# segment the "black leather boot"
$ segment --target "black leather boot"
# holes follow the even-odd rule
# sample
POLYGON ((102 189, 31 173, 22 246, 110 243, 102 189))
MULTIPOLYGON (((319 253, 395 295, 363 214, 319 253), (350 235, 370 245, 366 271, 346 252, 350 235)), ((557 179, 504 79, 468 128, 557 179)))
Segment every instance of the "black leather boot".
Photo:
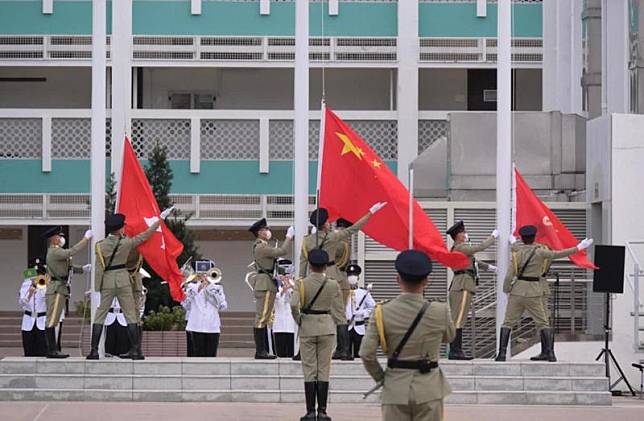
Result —
POLYGON ((140 340, 139 333, 139 329, 137 324, 128 324, 127 327, 128 336, 130 341, 130 349, 128 353, 119 355, 120 358, 125 359, 140 360, 144 360, 145 358, 140 352, 140 346, 139 342, 140 340))
POLYGON ((547 362, 556 362, 557 360, 554 350, 555 337, 553 328, 542 329, 542 332, 546 331, 545 335, 546 339, 547 351, 547 362))
POLYGON ((455 338, 450 345, 449 356, 449 360, 472 360, 473 358, 465 354, 462 349, 462 329, 456 329, 456 334, 455 338))
POLYGON ((350 351, 351 346, 350 341, 348 326, 347 324, 339 326, 341 328, 342 340, 341 359, 347 361, 353 360, 354 359, 350 351))
POLYGON ((264 328, 254 328, 254 339, 256 348, 255 359, 275 359, 277 356, 269 354, 267 350, 266 337, 267 334, 265 326, 264 328))
POLYGON ((99 351, 98 349, 102 332, 103 326, 102 324, 93 324, 91 334, 91 348, 90 352, 86 357, 87 360, 99 360, 99 351))
POLYGON ((530 360, 535 361, 547 361, 548 359, 548 340, 547 338, 549 329, 542 329, 540 332, 541 349, 541 353, 538 355, 530 358, 530 360))
POLYGON ((511 329, 506 327, 501 327, 500 333, 499 350, 497 355, 494 361, 501 362, 506 361, 506 353, 511 331, 511 329))
POLYGON ((328 416, 326 412, 327 406, 327 402, 329 387, 329 382, 323 382, 317 381, 317 399, 318 403, 317 420, 320 421, 331 421, 331 417, 328 416))
POLYGON ((304 382, 305 397, 306 403, 306 415, 300 418, 301 421, 315 421, 316 419, 315 407, 316 401, 316 382, 304 382))
POLYGON ((70 357, 68 356, 70 355, 61 353, 58 349, 58 345, 56 341, 55 328, 51 327, 45 329, 46 342, 46 346, 47 350, 46 358, 57 359, 62 359, 70 357))
POLYGON ((336 338, 337 342, 336 344, 336 348, 332 356, 333 361, 334 360, 338 360, 342 359, 343 354, 344 342, 343 343, 344 339, 342 332, 342 326, 344 325, 337 325, 336 328, 336 338))

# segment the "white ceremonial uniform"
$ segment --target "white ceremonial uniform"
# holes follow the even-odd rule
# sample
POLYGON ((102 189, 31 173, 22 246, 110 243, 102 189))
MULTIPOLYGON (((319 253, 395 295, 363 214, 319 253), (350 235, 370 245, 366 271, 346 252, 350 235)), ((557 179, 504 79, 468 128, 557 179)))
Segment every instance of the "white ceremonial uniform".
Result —
POLYGON ((351 291, 350 298, 347 302, 346 311, 346 317, 349 322, 354 316, 353 322, 348 325, 349 331, 350 355, 356 358, 359 357, 359 352, 362 340, 366 330, 365 320, 368 319, 376 304, 370 293, 366 289, 358 288, 351 291))
POLYGON ((46 313, 45 292, 45 288, 38 288, 29 301, 27 298, 29 289, 32 285, 33 281, 31 278, 27 278, 22 283, 19 294, 19 304, 23 313, 21 330, 26 331, 31 331, 36 324, 37 329, 44 331, 45 327, 46 316, 44 315, 40 317, 36 316, 40 313, 46 313), (30 315, 24 314, 29 311, 30 315))
POLYGON ((222 285, 212 284, 207 286, 199 292, 199 284, 192 284, 187 287, 186 294, 186 301, 189 301, 189 311, 187 312, 188 318, 186 329, 193 332, 210 333, 220 333, 220 324, 219 311, 225 311, 228 307, 222 285))
POLYGON ((272 331, 275 333, 294 333, 296 324, 292 316, 290 305, 290 301, 293 291, 291 287, 285 293, 279 292, 276 296, 274 307, 274 319, 272 327, 272 331))
POLYGON ((127 322, 123 313, 120 306, 118 299, 115 297, 113 300, 111 308, 106 317, 104 325, 109 326, 116 322, 123 327, 127 327, 127 322))

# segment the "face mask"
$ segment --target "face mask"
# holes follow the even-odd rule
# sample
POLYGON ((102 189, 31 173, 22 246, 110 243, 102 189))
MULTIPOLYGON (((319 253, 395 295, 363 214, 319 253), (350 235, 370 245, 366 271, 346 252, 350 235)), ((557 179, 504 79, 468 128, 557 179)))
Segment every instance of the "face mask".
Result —
POLYGON ((469 236, 466 232, 464 235, 464 237, 465 241, 469 241, 469 236))
POLYGON ((353 286, 357 285, 358 283, 359 277, 355 275, 351 275, 347 277, 349 283, 353 286))
POLYGON ((59 245, 62 249, 66 243, 66 241, 64 237, 60 237, 59 244, 59 245))
POLYGON ((265 238, 266 240, 270 240, 272 237, 272 232, 269 230, 267 230, 265 234, 265 238))

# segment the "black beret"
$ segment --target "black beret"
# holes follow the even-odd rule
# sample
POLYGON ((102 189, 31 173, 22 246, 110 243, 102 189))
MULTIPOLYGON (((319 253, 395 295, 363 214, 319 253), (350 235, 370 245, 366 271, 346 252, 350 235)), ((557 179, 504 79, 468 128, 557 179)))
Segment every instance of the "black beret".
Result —
POLYGON ((351 264, 347 266, 346 271, 347 274, 350 275, 352 274, 359 275, 361 274, 362 270, 360 266, 356 264, 351 264))
POLYGON ((125 216, 119 213, 115 213, 115 214, 108 216, 105 221, 105 229, 108 233, 113 232, 122 228, 125 224, 125 216))
POLYGON ((56 235, 64 235, 63 229, 62 226, 55 226, 50 228, 43 233, 42 238, 47 239, 52 237, 56 235))
POLYGON ((308 261, 311 265, 316 266, 321 266, 329 264, 329 256, 327 252, 321 249, 314 249, 309 252, 308 257, 308 261))
POLYGON ((395 263, 396 271, 402 275, 417 277, 424 277, 430 274, 432 270, 432 263, 430 257, 426 254, 417 250, 407 250, 400 253, 397 257, 395 263))
POLYGON ((327 209, 323 208, 319 208, 315 210, 314 210, 310 217, 310 223, 316 227, 319 228, 323 226, 326 223, 328 219, 328 213, 327 209))
POLYGON ((343 218, 339 218, 336 222, 336 227, 347 228, 352 226, 353 224, 353 223, 343 218))
POLYGON ((525 225, 520 228, 519 231, 520 236, 525 237, 531 237, 536 235, 537 231, 537 227, 533 225, 525 225))
POLYGON ((460 220, 450 227, 446 232, 449 235, 453 237, 460 233, 465 231, 465 227, 464 222, 460 220))
POLYGON ((264 217, 253 224, 249 229, 249 231, 255 234, 260 230, 268 227, 267 221, 264 217))

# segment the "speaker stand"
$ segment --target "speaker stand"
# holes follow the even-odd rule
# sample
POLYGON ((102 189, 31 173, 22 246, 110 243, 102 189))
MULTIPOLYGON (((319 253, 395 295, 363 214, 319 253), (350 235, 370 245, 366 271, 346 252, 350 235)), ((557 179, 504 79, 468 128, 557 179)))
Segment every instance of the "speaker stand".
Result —
POLYGON ((623 380, 633 396, 636 396, 636 393, 630 384, 612 351, 609 346, 609 336, 612 329, 610 326, 610 293, 606 293, 605 304, 604 344, 604 347, 594 361, 599 361, 603 355, 605 364, 606 376, 609 381, 609 391, 614 395, 621 395, 620 391, 614 390, 617 385, 623 380), (621 376, 613 383, 611 383, 610 366, 611 361, 618 371, 621 376))

